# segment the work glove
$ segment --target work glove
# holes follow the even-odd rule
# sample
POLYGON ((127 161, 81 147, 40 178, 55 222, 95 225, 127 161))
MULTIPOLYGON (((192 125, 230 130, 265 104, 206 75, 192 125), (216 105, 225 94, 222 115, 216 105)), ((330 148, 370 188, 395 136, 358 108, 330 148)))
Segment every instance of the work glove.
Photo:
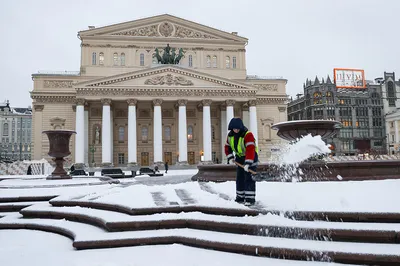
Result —
POLYGON ((244 171, 249 172, 249 165, 247 164, 243 167, 244 171))
POLYGON ((228 159, 228 164, 234 164, 234 159, 232 158, 230 159, 228 159))

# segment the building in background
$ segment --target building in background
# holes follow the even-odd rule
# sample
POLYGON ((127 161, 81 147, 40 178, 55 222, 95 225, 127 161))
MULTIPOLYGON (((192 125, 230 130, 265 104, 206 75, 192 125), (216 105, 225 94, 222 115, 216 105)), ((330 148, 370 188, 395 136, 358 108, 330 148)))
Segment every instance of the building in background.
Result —
POLYGON ((384 77, 380 80, 382 88, 383 96, 384 100, 383 102, 385 118, 385 121, 388 143, 387 142, 388 147, 387 148, 390 154, 396 154, 400 153, 400 140, 399 136, 400 120, 400 78, 397 82, 395 79, 395 73, 391 73, 385 72, 384 77))
POLYGON ((0 160, 7 160, 11 161, 24 160, 31 160, 31 147, 32 125, 32 111, 30 107, 26 108, 12 108, 8 101, 0 104, 0 160))
POLYGON ((41 72, 32 75, 34 82, 31 95, 33 102, 33 159, 48 158, 49 143, 41 130, 58 129, 73 129, 78 133, 71 138, 71 160, 78 165, 86 164, 109 166, 141 165, 147 166, 163 162, 174 164, 191 164, 217 162, 225 162, 223 150, 226 141, 227 125, 232 117, 241 117, 257 137, 261 161, 270 159, 272 147, 281 140, 271 128, 272 124, 287 120, 286 105, 286 79, 279 77, 263 77, 247 75, 246 54, 248 39, 235 32, 226 32, 166 14, 98 28, 92 26, 78 33, 81 44, 81 61, 77 72, 41 72))
MULTIPOLYGON (((327 143, 333 145, 333 154, 338 155, 355 155, 359 153, 369 152, 383 154, 387 154, 386 135, 383 105, 383 100, 384 96, 381 85, 381 80, 377 79, 373 81, 365 81, 363 75, 363 70, 361 79, 353 82, 338 81, 338 77, 344 73, 335 70, 336 75, 334 80, 341 85, 337 86, 328 75, 326 80, 320 80, 316 77, 314 81, 307 79, 303 87, 303 93, 297 95, 297 99, 292 99, 288 104, 288 120, 303 120, 326 119, 340 121, 343 127, 338 135, 331 139, 327 139, 327 143)), ((352 70, 345 70, 345 75, 353 75, 352 70)), ((354 75, 359 75, 360 72, 354 71, 354 75)))

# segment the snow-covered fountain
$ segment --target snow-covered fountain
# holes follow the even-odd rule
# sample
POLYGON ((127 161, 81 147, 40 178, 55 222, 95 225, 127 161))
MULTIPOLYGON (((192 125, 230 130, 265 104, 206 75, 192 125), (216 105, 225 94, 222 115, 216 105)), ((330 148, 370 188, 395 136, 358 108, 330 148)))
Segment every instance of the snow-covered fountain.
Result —
MULTIPOLYGON (((330 152, 329 145, 325 144, 324 139, 331 137, 338 133, 341 127, 341 123, 336 121, 328 120, 301 120, 297 121, 290 121, 279 123, 272 125, 273 129, 277 130, 277 135, 283 139, 289 141, 289 144, 282 148, 282 156, 277 160, 259 164, 257 172, 263 173, 265 181, 307 181, 348 180, 365 180, 395 178, 400 178, 400 161, 396 160, 386 161, 352 161, 330 162, 320 159, 308 160, 310 156, 317 155, 328 155, 330 152)), ((220 181, 235 180, 236 176, 236 167, 232 165, 220 164, 216 165, 198 165, 199 172, 191 179, 195 181, 220 181)))

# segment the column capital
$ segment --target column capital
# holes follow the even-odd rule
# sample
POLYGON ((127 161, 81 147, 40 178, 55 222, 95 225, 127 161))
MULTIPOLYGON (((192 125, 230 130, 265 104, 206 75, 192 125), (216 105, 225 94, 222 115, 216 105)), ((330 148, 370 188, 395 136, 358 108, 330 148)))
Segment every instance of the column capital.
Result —
POLYGON ((210 106, 212 102, 212 100, 210 99, 203 99, 201 102, 204 108, 204 106, 210 106))
POLYGON ((37 111, 43 111, 44 107, 44 105, 39 105, 35 104, 34 106, 34 110, 37 111))
POLYGON ((236 102, 235 100, 227 100, 225 101, 226 105, 227 106, 234 106, 236 102))
POLYGON ((137 104, 137 99, 136 99, 130 98, 132 99, 127 99, 127 102, 129 106, 136 106, 137 104))
POLYGON ((162 99, 153 99, 153 105, 156 106, 161 106, 163 101, 162 99))
POLYGON ((249 106, 256 106, 257 102, 255 99, 253 100, 249 100, 248 102, 249 106))
POLYGON ((188 101, 187 99, 180 99, 177 101, 178 105, 179 106, 186 106, 188 101))
POLYGON ((111 99, 107 98, 103 98, 102 100, 101 98, 101 103, 105 106, 110 106, 112 101, 111 99))
POLYGON ((249 111, 249 103, 248 102, 244 102, 242 105, 242 111, 249 111))
POLYGON ((76 100, 75 98, 75 104, 78 105, 83 105, 83 107, 86 103, 85 99, 81 98, 77 98, 76 100))

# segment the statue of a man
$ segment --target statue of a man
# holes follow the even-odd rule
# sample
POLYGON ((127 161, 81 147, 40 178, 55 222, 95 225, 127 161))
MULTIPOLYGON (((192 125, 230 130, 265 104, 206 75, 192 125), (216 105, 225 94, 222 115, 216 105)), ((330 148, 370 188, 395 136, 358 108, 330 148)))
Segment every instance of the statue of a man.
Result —
POLYGON ((95 131, 95 142, 96 144, 100 144, 100 129, 97 125, 95 131))
POLYGON ((164 50, 164 53, 167 53, 169 56, 170 50, 171 49, 168 43, 164 50))

